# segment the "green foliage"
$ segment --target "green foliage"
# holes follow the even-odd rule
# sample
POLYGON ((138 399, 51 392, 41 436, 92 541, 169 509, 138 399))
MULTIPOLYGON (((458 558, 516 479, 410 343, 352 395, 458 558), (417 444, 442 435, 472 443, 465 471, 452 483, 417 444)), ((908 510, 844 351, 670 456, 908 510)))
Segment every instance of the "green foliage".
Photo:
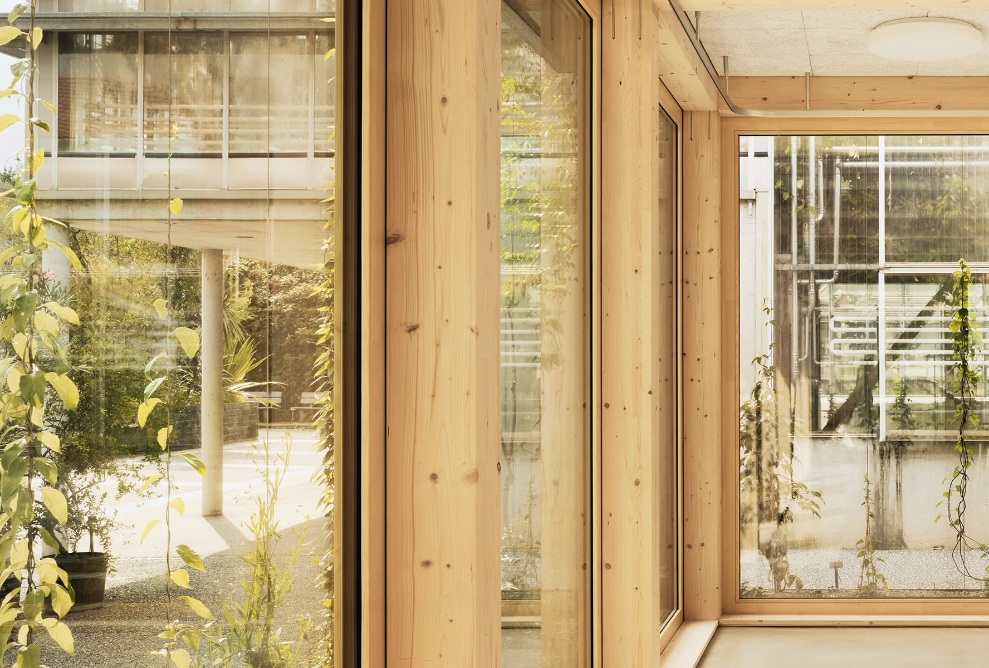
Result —
POLYGON ((275 615, 284 604, 293 586, 293 568, 299 558, 300 548, 296 546, 286 563, 280 565, 274 550, 282 535, 275 514, 279 490, 288 469, 291 446, 287 446, 285 454, 272 457, 267 441, 262 440, 260 451, 264 465, 260 472, 265 483, 264 493, 254 496, 254 509, 247 527, 253 542, 251 551, 243 556, 244 576, 240 581, 244 598, 233 597, 223 604, 222 616, 216 618, 204 607, 189 604, 203 622, 202 626, 182 625, 177 627, 178 636, 185 644, 195 666, 223 667, 248 666, 259 668, 284 668, 298 665, 304 645, 303 641, 310 624, 308 617, 300 620, 300 633, 293 641, 283 640, 275 615))
POLYGON ((504 525, 502 529, 501 583, 502 595, 513 593, 523 596, 539 596, 540 582, 539 568, 540 554, 540 541, 536 535, 534 523, 538 514, 538 497, 535 491, 535 476, 529 479, 528 493, 523 513, 504 525))
POLYGON ((48 238, 48 226, 57 224, 38 213, 35 175, 43 160, 43 152, 35 150, 33 128, 48 129, 33 116, 39 100, 35 97, 36 52, 42 33, 35 25, 34 5, 18 4, 7 18, 10 24, 21 14, 30 12, 30 29, 25 32, 12 25, 0 28, 0 43, 22 42, 27 55, 11 65, 12 79, 2 96, 23 98, 26 121, 13 114, 0 116, 0 128, 24 122, 28 127, 23 168, 4 177, 13 183, 4 191, 3 247, 0 257, 0 447, 0 549, 1 581, 11 575, 27 583, 23 600, 10 592, 0 604, 0 637, 7 638, 19 618, 21 624, 15 639, 6 642, 5 649, 13 651, 16 666, 41 666, 41 649, 36 635, 43 631, 68 654, 73 652, 72 634, 60 618, 71 608, 67 577, 50 559, 35 556, 43 532, 36 520, 36 509, 39 505, 60 522, 67 521, 66 497, 56 487, 60 474, 52 455, 61 451, 61 442, 47 418, 54 406, 70 412, 78 405, 78 390, 70 376, 72 369, 66 346, 66 332, 79 320, 73 309, 54 300, 41 258, 46 250, 60 249, 74 265, 79 263, 73 252, 48 238), (44 601, 50 602, 56 616, 44 618, 44 601))
POLYGON ((876 555, 873 525, 875 518, 872 508, 871 484, 868 474, 864 475, 864 498, 861 505, 865 508, 865 536, 856 543, 857 550, 857 556, 860 560, 860 572, 858 586, 859 592, 867 596, 873 596, 879 593, 888 591, 888 583, 886 577, 879 571, 879 564, 885 564, 885 560, 876 555))
MULTIPOLYGON (((768 536, 759 536, 759 549, 769 564, 769 580, 775 592, 790 588, 800 589, 803 585, 802 580, 790 571, 788 557, 789 525, 793 523, 795 508, 820 518, 820 506, 824 503, 822 494, 794 477, 794 465, 798 462, 792 447, 792 420, 784 381, 770 362, 773 350, 752 360, 757 370, 757 381, 747 401, 739 409, 739 430, 740 522, 742 526, 755 523, 762 532, 762 525, 767 523, 773 526, 768 536)), ((768 325, 773 326, 770 307, 764 306, 764 312, 769 319, 768 325)))
POLYGON ((973 460, 973 452, 965 435, 969 426, 978 426, 977 403, 973 393, 982 379, 975 362, 981 351, 981 336, 978 330, 976 317, 970 309, 971 272, 966 260, 959 259, 959 268, 954 274, 954 282, 950 299, 954 312, 948 329, 952 347, 952 386, 955 391, 957 404, 955 415, 958 425, 955 449, 958 455, 958 463, 953 471, 946 490, 943 495, 948 523, 955 530, 956 538, 952 551, 953 560, 960 573, 968 577, 985 580, 983 576, 973 576, 967 562, 967 552, 973 548, 986 553, 986 547, 970 537, 965 523, 970 468, 973 460))

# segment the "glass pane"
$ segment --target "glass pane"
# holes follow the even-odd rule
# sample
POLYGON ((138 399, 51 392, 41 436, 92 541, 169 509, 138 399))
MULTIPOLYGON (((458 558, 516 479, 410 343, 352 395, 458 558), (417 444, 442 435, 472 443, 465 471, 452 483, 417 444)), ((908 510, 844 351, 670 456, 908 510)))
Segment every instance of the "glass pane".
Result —
POLYGON ((588 418, 589 190, 589 20, 573 2, 556 1, 544 3, 555 19, 537 30, 507 5, 503 7, 501 180, 502 216, 501 406, 502 426, 502 578, 503 662, 511 666, 586 665, 588 659, 588 534, 590 447, 588 418))
MULTIPOLYGON (((313 59, 308 34, 269 35, 263 33, 231 34, 230 115, 230 153, 251 154, 273 152, 306 154, 312 142, 311 91, 310 79, 313 59), (269 72, 277 72, 278 76, 269 78, 269 72)), ((329 85, 320 83, 317 91, 325 96, 329 85)), ((319 122, 328 122, 325 112, 319 122)), ((325 46, 325 35, 320 46, 325 46)))
MULTIPOLYGON (((140 9, 141 0, 57 0, 58 4, 58 11, 63 12, 111 12, 136 11, 140 9)), ((48 9, 41 4, 40 10, 45 11, 48 9)))
POLYGON ((223 154, 223 119, 224 57, 222 33, 187 33, 177 34, 147 33, 145 37, 145 63, 144 104, 145 112, 144 149, 146 153, 162 155, 174 154, 223 154))
POLYGON ((120 33, 59 34, 58 83, 58 147, 60 153, 82 152, 93 153, 136 153, 138 120, 138 36, 136 32, 120 33))
MULTIPOLYGON (((168 661, 155 653, 167 648, 175 665, 331 666, 333 463, 332 257, 327 253, 333 213, 322 200, 332 194, 333 172, 311 158, 315 136, 332 152, 335 113, 314 114, 315 81, 333 81, 335 64, 305 38, 302 67, 297 41, 274 39, 258 47, 260 58, 292 70, 293 87, 258 77, 255 85, 278 92, 292 111, 265 118, 273 137, 300 139, 295 116, 306 117, 298 161, 283 169, 278 158, 259 158, 261 172, 283 173, 293 189, 290 197, 261 181, 231 197, 224 161, 228 43, 223 32, 188 30, 168 36, 166 16, 143 16, 140 30, 121 17, 106 17, 121 33, 60 34, 57 57, 39 72, 36 91, 58 90, 57 144, 36 175, 22 162, 0 175, 6 189, 37 176, 39 216, 0 231, 4 291, 16 283, 21 292, 5 303, 3 320, 33 318, 34 327, 9 325, 0 336, 0 363, 9 379, 27 375, 28 382, 0 382, 0 448, 7 452, 25 435, 36 458, 6 457, 0 468, 3 484, 24 492, 22 508, 38 508, 37 524, 19 534, 31 536, 38 556, 51 557, 70 574, 76 604, 63 620, 75 638, 72 657, 43 637, 40 666, 149 666, 168 661), (34 335, 36 356, 25 365, 11 346, 14 333, 19 343, 34 335), (11 484, 20 461, 33 462, 30 485, 11 484), (29 226, 47 218, 63 221, 40 234, 29 226), (26 400, 46 415, 20 409, 26 400), (6 251, 23 247, 15 259, 6 251)), ((41 578, 53 579, 49 561, 32 561, 39 568, 3 585, 33 591, 41 578)), ((11 524, 0 523, 0 564, 8 565, 10 538, 11 524)), ((58 589, 52 605, 58 613, 71 598, 58 589)), ((258 150, 262 155, 285 150, 264 142, 258 150)), ((12 599, 33 605, 37 594, 12 599)), ((332 48, 332 36, 324 36, 319 48, 332 48)))
POLYGON ((740 273, 740 594, 744 597, 983 597, 989 560, 983 548, 989 509, 986 416, 984 335, 989 324, 989 297, 985 289, 989 259, 984 218, 984 155, 989 145, 983 136, 745 137, 740 146, 740 255, 755 262, 740 273))
POLYGON ((658 274, 662 279, 657 289, 657 312, 664 314, 662 321, 665 325, 656 343, 659 361, 656 391, 659 409, 660 450, 658 479, 659 483, 660 599, 660 619, 667 620, 680 608, 679 595, 681 578, 679 561, 680 525, 678 406, 679 400, 677 382, 679 365, 677 352, 679 323, 677 315, 678 237, 677 195, 678 191, 678 130, 671 118, 660 112, 659 186, 657 190, 660 200, 659 239, 659 261, 658 274))

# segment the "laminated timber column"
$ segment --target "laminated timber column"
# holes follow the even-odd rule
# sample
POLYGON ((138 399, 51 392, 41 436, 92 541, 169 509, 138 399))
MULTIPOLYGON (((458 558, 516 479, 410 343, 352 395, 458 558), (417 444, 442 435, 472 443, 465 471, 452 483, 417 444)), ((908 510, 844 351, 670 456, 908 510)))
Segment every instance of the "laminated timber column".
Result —
POLYGON ((602 396, 602 641, 603 665, 639 668, 658 664, 660 625, 658 520, 658 399, 653 389, 661 379, 657 347, 661 322, 675 315, 653 308, 659 297, 660 266, 659 197, 659 127, 657 47, 658 22, 653 3, 634 0, 617 0, 604 3, 602 38, 602 396))
POLYGON ((500 0, 389 0, 387 9, 386 278, 386 624, 387 666, 492 667, 500 664, 500 517, 498 388, 499 384, 499 194, 500 0))
POLYGON ((721 611, 721 557, 720 544, 722 419, 721 414, 721 383, 722 373, 721 328, 736 325, 722 321, 721 262, 721 124, 718 112, 691 112, 684 115, 683 140, 683 266, 683 392, 684 562, 684 618, 688 621, 719 619, 721 611))

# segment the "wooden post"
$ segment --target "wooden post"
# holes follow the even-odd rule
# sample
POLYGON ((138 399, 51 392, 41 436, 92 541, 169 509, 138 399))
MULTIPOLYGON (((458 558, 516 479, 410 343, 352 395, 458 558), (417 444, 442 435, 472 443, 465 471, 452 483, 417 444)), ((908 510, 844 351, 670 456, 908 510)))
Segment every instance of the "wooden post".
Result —
POLYGON ((722 432, 721 425, 722 327, 737 327, 737 323, 722 322, 721 263, 721 122, 717 112, 691 112, 684 116, 683 141, 683 354, 684 550, 684 617, 686 621, 717 620, 721 612, 721 468, 722 432))
POLYGON ((500 665, 499 541, 500 537, 498 376, 499 300, 499 180, 500 0, 389 0, 387 16, 387 87, 386 414, 387 666, 447 666, 484 667, 500 665))
POLYGON ((658 401, 653 390, 660 376, 657 346, 659 321, 670 316, 650 308, 658 298, 659 264, 659 123, 657 50, 657 18, 653 4, 627 0, 604 3, 602 46, 602 403, 602 665, 635 668, 656 665, 659 655, 659 581, 657 472, 659 463, 656 442, 658 401))

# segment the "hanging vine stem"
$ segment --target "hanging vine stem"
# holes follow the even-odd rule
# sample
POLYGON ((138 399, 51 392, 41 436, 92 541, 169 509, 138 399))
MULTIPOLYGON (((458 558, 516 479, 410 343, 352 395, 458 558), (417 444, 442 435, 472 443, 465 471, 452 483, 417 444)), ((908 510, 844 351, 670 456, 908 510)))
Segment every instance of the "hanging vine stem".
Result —
POLYGON ((954 282, 950 298, 955 311, 949 324, 949 337, 952 343, 952 370, 954 377, 952 386, 956 393, 957 407, 954 415, 958 422, 958 432, 955 447, 958 457, 958 463, 954 469, 946 490, 943 494, 949 525, 955 530, 956 538, 952 551, 952 558, 959 572, 966 577, 985 581, 985 577, 973 575, 966 560, 966 552, 970 549, 979 549, 985 555, 986 547, 972 538, 967 532, 965 521, 969 475, 973 454, 966 437, 966 429, 979 423, 973 394, 981 379, 980 373, 972 364, 981 347, 981 339, 975 318, 970 309, 971 271, 965 259, 959 259, 959 270, 953 273, 954 282))

